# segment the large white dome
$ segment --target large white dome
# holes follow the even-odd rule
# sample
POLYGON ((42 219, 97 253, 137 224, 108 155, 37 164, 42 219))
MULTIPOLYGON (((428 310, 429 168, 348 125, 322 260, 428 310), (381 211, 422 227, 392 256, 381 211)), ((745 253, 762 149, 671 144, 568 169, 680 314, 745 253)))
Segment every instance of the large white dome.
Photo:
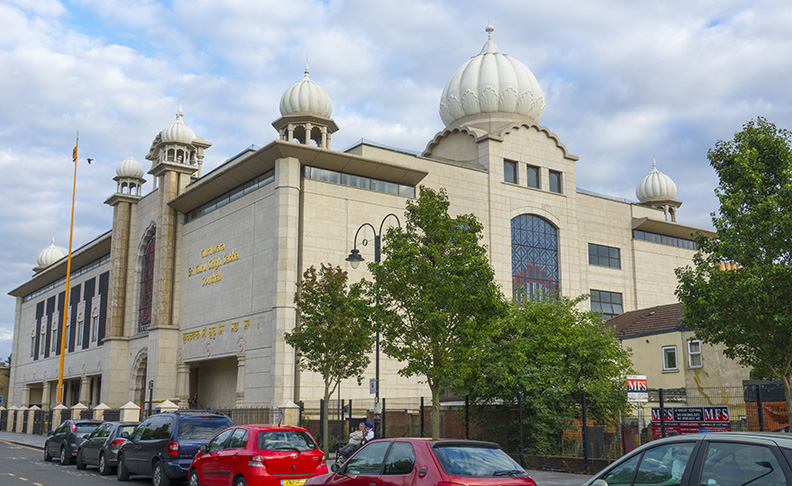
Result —
POLYGON ((304 78, 286 90, 282 96, 280 102, 280 114, 284 116, 301 113, 308 114, 308 113, 317 114, 326 118, 330 118, 333 108, 331 99, 323 88, 309 78, 309 73, 307 63, 306 65, 304 78))
POLYGON ((542 89, 532 72, 520 61, 500 52, 491 37, 494 28, 489 24, 486 29, 490 37, 479 54, 471 58, 456 70, 447 83, 441 97, 439 113, 447 128, 458 120, 467 116, 485 113, 512 113, 526 116, 539 123, 545 108, 545 101, 542 89))
POLYGON ((144 170, 141 164, 133 157, 129 156, 118 165, 116 170, 117 176, 121 177, 134 178, 143 178, 144 174, 144 170))
POLYGON ((196 136, 192 129, 186 126, 183 121, 183 114, 182 109, 180 106, 177 115, 176 120, 160 132, 162 141, 167 143, 172 142, 176 142, 190 144, 195 140, 196 136))
POLYGON ((40 252, 37 258, 37 265, 42 268, 47 267, 63 258, 66 254, 66 250, 63 249, 54 245, 54 237, 51 245, 40 252))
POLYGON ((640 202, 644 202, 661 200, 673 200, 677 192, 677 187, 670 177, 657 170, 656 166, 656 162, 653 161, 653 168, 651 172, 643 178, 636 190, 636 195, 640 202))

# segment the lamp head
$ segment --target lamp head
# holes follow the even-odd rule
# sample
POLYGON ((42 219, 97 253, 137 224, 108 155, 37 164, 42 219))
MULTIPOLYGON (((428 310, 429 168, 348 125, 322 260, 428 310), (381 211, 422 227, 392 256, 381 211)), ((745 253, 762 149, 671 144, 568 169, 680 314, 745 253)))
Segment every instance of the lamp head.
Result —
POLYGON ((359 250, 355 248, 351 250, 351 252, 346 259, 351 265, 353 269, 357 269, 360 263, 364 261, 364 258, 360 255, 359 250))

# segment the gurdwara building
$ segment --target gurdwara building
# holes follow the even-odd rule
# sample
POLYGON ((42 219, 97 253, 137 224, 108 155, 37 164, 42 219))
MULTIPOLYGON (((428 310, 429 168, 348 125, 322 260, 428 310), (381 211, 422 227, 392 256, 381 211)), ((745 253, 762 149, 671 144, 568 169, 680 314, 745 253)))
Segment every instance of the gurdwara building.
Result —
MULTIPOLYGON (((637 185, 637 203, 576 189, 576 160, 552 129, 540 124, 546 103, 539 82, 524 64, 498 50, 489 27, 485 46, 452 74, 441 95, 439 112, 444 125, 419 154, 362 142, 342 152, 330 147, 335 131, 330 96, 307 75, 285 91, 280 102, 280 117, 272 123, 278 136, 261 148, 249 147, 206 174, 201 169, 212 144, 189 129, 180 108, 175 120, 156 135, 145 157, 149 170, 134 158, 119 153, 115 192, 104 202, 113 207, 112 228, 73 252, 70 288, 66 289, 67 260, 63 250, 51 245, 39 254, 33 277, 9 293, 17 298, 9 405, 53 407, 56 401, 63 313, 67 312, 63 404, 118 406, 146 401, 150 382, 154 400, 171 399, 185 407, 196 394, 201 407, 274 407, 288 401, 319 400, 323 392, 321 378, 298 368, 294 351, 283 338, 295 324, 294 292, 304 270, 327 262, 348 269, 351 281, 368 276, 364 265, 354 270, 345 259, 354 245, 365 259, 373 259, 372 228, 363 223, 387 227, 403 214, 406 202, 417 197, 421 186, 447 190, 453 214, 474 213, 485 227, 483 241, 501 288, 517 297, 550 291, 567 296, 592 295, 584 304, 610 318, 622 312, 676 302, 674 268, 689 264, 696 249, 692 234, 712 232, 678 223, 675 184, 655 168, 637 185)), ((426 396, 427 385, 398 376, 399 363, 382 357, 380 396, 426 396)), ((340 395, 355 399, 369 398, 369 387, 343 381, 340 395)))

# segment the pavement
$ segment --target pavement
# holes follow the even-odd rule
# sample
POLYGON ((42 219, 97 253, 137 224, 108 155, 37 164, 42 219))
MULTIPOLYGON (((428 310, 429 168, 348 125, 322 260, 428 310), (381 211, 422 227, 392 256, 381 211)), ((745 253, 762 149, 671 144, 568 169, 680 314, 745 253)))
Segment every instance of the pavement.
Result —
MULTIPOLYGON (((587 475, 572 474, 547 471, 529 470, 527 471, 536 482, 538 486, 580 486, 591 477, 587 475)), ((0 441, 8 442, 16 444, 43 450, 47 436, 22 434, 0 431, 0 441)))

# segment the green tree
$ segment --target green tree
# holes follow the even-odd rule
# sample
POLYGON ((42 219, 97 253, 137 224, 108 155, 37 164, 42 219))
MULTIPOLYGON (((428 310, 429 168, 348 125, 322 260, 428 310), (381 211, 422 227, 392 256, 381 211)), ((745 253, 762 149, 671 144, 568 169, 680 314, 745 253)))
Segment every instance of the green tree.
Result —
POLYGON ((328 414, 328 402, 343 379, 356 377, 360 385, 363 372, 370 363, 369 353, 373 343, 371 323, 366 318, 366 303, 356 288, 347 289, 347 273, 340 268, 322 264, 318 272, 313 265, 304 272, 295 295, 295 304, 299 315, 298 323, 292 331, 285 333, 285 341, 297 350, 301 368, 321 374, 324 384, 323 449, 329 453, 328 414))
POLYGON ((631 367, 629 352, 623 349, 610 330, 604 328, 600 313, 581 310, 577 305, 588 297, 584 295, 574 299, 546 296, 511 307, 508 315, 499 322, 498 332, 490 336, 485 356, 472 361, 471 370, 460 385, 471 395, 476 403, 486 404, 498 401, 514 402, 519 394, 523 397, 523 406, 529 419, 523 423, 535 454, 559 454, 561 433, 570 420, 581 418, 581 390, 586 390, 588 418, 603 423, 613 423, 619 411, 626 412, 629 407, 626 397, 626 377, 631 367))
POLYGON ((698 234, 696 241, 700 250, 694 257, 693 265, 675 270, 680 284, 675 292, 682 303, 685 323, 695 330, 696 337, 707 342, 725 344, 725 355, 753 368, 752 376, 756 378, 777 378, 783 382, 786 394, 788 418, 792 419, 792 154, 790 148, 790 133, 760 117, 745 124, 742 131, 736 133, 733 141, 719 141, 707 155, 720 180, 716 193, 720 201, 719 214, 712 213, 712 220, 718 236, 710 239, 698 234), (735 265, 722 266, 724 262, 735 265))
POLYGON ((424 376, 432 394, 432 435, 437 438, 440 434, 439 405, 440 394, 452 383, 454 374, 478 349, 495 319, 506 309, 488 260, 486 248, 480 244, 482 226, 474 216, 469 214, 453 217, 449 215, 449 200, 445 190, 437 191, 421 186, 419 199, 407 203, 405 228, 391 227, 384 238, 382 263, 368 263, 374 282, 369 284, 370 300, 376 304, 375 318, 383 335, 382 349, 386 354, 401 361, 405 366, 398 372, 404 376, 424 376))

